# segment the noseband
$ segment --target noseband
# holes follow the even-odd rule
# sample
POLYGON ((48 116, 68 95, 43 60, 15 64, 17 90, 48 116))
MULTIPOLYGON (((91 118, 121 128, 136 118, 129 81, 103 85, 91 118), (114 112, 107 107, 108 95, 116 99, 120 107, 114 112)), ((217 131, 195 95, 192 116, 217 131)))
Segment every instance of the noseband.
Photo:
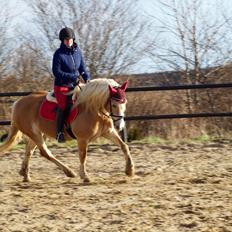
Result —
POLYGON ((110 97, 110 115, 108 115, 112 118, 113 122, 116 122, 124 118, 124 116, 118 115, 113 114, 112 108, 112 104, 111 100, 112 100, 110 97))

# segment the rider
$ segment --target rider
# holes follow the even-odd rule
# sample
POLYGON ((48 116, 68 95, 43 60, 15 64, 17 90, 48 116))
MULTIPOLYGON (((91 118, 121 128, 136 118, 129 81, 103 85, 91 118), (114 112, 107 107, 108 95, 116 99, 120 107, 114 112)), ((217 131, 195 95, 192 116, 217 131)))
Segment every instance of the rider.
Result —
POLYGON ((64 135, 64 131, 65 111, 67 107, 67 95, 64 94, 75 87, 79 82, 80 74, 86 83, 91 79, 86 69, 84 60, 80 49, 75 42, 75 36, 74 32, 71 28, 65 27, 60 30, 59 34, 59 38, 61 42, 60 48, 55 51, 53 58, 52 70, 55 77, 54 84, 54 88, 55 96, 57 100, 58 104, 57 117, 57 138, 56 136, 58 142, 65 142, 64 135))

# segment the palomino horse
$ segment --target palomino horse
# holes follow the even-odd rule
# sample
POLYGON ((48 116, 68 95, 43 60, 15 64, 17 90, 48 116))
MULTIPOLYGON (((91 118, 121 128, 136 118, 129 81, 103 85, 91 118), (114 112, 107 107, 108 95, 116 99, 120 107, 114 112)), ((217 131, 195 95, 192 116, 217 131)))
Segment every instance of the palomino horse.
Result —
MULTIPOLYGON (((86 169, 87 146, 90 142, 101 136, 110 140, 115 144, 120 146, 125 156, 126 164, 125 173, 129 176, 133 176, 134 172, 134 166, 128 145, 123 142, 114 126, 114 120, 116 125, 121 130, 125 124, 124 119, 124 114, 126 106, 125 90, 127 86, 127 81, 121 87, 118 83, 111 79, 96 79, 91 81, 83 87, 81 92, 79 93, 78 100, 74 102, 73 107, 78 107, 78 116, 72 121, 71 126, 72 131, 76 138, 79 150, 80 168, 80 177, 85 182, 90 182, 86 169)), ((36 147, 38 147, 41 155, 54 163, 69 177, 76 177, 75 173, 68 167, 52 155, 45 143, 44 137, 50 137, 55 138, 56 125, 55 121, 49 121, 39 116, 39 111, 41 103, 46 99, 47 92, 37 92, 24 97, 23 97, 15 102, 13 106, 10 131, 8 136, 4 143, 0 146, 0 153, 10 148, 16 140, 20 132, 26 135, 27 139, 25 156, 19 173, 24 177, 23 181, 30 182, 29 165, 30 157, 31 157, 36 147)), ((65 136, 66 140, 72 139, 70 135, 66 131, 65 136)))

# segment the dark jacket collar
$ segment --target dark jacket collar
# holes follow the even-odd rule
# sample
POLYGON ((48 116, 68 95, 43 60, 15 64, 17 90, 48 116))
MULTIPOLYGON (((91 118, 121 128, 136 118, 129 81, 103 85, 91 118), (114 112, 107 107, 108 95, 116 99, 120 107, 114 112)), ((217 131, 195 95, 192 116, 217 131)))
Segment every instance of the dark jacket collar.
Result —
POLYGON ((73 53, 77 48, 78 47, 76 43, 74 42, 72 47, 70 48, 68 48, 63 42, 60 44, 60 48, 63 52, 68 53, 73 53))

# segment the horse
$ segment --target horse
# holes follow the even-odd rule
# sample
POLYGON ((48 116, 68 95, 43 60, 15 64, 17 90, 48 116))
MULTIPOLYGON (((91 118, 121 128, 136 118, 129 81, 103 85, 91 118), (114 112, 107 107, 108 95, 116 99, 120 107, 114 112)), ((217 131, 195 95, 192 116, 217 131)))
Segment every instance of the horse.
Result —
MULTIPOLYGON (((98 138, 103 137, 109 140, 120 147, 124 155, 126 163, 125 168, 126 175, 132 177, 134 174, 134 164, 127 144, 119 137, 119 132, 125 125, 124 119, 127 100, 126 101, 125 91, 127 87, 127 80, 122 86, 112 79, 106 79, 105 78, 92 80, 81 88, 80 93, 75 88, 74 93, 78 95, 77 99, 73 103, 72 109, 78 108, 78 114, 74 120, 70 123, 71 130, 76 140, 78 148, 80 164, 79 171, 80 178, 85 182, 90 182, 89 176, 86 170, 86 163, 88 144, 98 138)), ((49 92, 43 91, 32 93, 19 99, 13 104, 11 116, 11 124, 8 136, 4 142, 0 146, 0 153, 10 149, 14 144, 18 142, 18 136, 24 134, 26 139, 25 155, 19 173, 23 178, 24 183, 31 181, 29 166, 29 162, 32 155, 37 147, 41 155, 58 166, 68 177, 75 177, 76 173, 54 156, 48 148, 45 142, 47 137, 56 138, 56 121, 47 120, 40 116, 40 106, 45 99, 49 92)), ((65 131, 65 140, 69 140, 73 139, 71 135, 65 131)))

